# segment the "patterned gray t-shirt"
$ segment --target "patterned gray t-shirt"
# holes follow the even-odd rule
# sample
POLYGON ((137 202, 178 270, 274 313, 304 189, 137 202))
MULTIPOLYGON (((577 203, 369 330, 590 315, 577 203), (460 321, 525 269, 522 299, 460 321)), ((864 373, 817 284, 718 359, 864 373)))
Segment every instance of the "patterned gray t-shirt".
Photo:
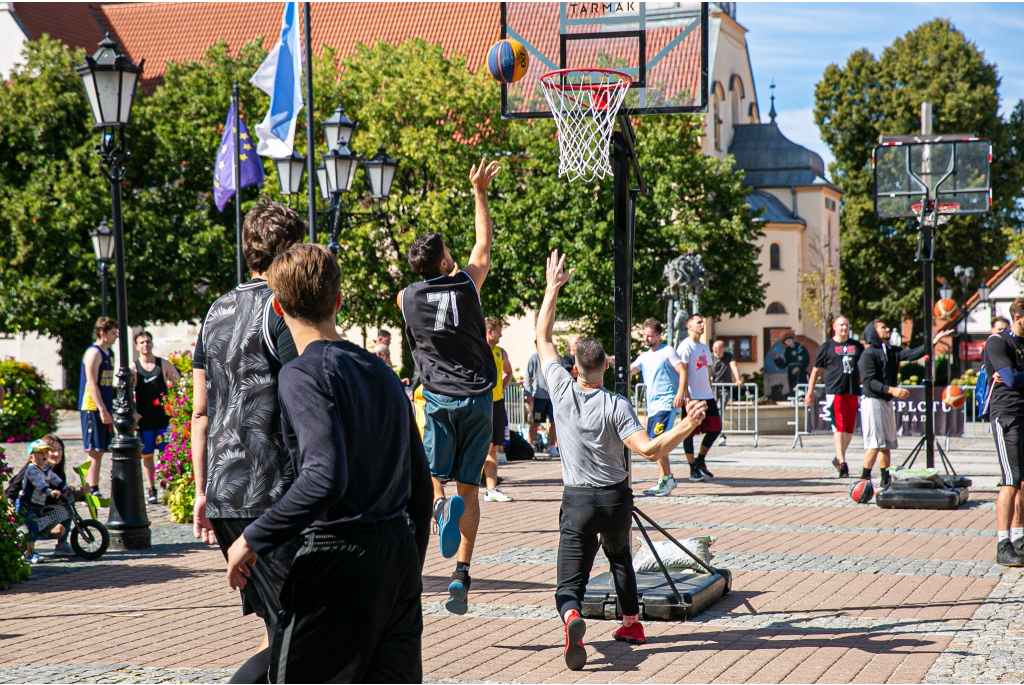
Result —
POLYGON ((200 332, 206 378, 208 423, 207 452, 207 515, 212 518, 256 518, 269 509, 279 500, 294 477, 281 434, 277 379, 281 366, 270 326, 272 294, 264 280, 254 280, 239 286, 218 299, 211 307, 200 332))
POLYGON ((558 441, 564 485, 602 487, 616 484, 628 479, 624 461, 624 439, 643 429, 628 400, 604 389, 584 390, 562 366, 560 360, 552 360, 543 365, 551 398, 555 420, 558 430, 558 441))

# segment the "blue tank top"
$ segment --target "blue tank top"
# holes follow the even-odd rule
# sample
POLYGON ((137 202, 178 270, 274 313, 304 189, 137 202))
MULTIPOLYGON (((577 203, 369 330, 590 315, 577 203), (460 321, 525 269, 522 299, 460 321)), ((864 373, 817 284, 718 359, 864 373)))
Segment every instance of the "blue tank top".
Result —
MULTIPOLYGON (((114 369, 113 364, 114 354, 112 350, 105 353, 101 347, 95 344, 86 349, 96 348, 102 357, 98 372, 98 384, 101 396, 108 411, 112 411, 114 392, 114 369)), ((94 398, 86 390, 86 377, 85 356, 84 353, 80 366, 79 408, 83 411, 98 411, 99 407, 95 403, 94 398)))

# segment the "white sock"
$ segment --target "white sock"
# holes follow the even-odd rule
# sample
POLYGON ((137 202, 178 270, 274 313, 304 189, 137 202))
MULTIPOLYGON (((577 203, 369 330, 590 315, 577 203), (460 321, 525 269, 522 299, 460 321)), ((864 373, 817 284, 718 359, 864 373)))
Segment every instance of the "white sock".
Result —
POLYGON ((1017 540, 1024 537, 1024 528, 1011 527, 1011 540, 1017 540))
POLYGON ((638 615, 634 615, 630 616, 622 615, 622 625, 625 627, 629 627, 635 624, 639 623, 638 615))
POLYGON ((999 530, 997 533, 997 541, 1010 540, 1010 531, 999 530))
POLYGON ((569 621, 569 614, 574 611, 576 610, 573 609, 567 609, 563 614, 563 623, 567 624, 569 621))

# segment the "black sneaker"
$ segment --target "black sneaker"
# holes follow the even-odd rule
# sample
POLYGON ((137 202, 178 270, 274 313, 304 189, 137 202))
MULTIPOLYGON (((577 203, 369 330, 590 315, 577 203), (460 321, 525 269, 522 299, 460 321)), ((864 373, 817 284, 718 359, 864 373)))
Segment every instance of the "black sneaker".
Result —
POLYGON ((696 463, 696 467, 703 476, 707 478, 714 478, 714 476, 707 468, 705 460, 702 458, 696 463))
POLYGON ((471 579, 468 571, 463 569, 458 569, 452 575, 448 589, 451 597, 445 602, 445 608, 451 613, 458 615, 464 615, 468 610, 468 605, 467 598, 471 583, 471 579))
POLYGON ((836 455, 831 462, 834 468, 836 468, 838 474, 841 476, 842 472, 842 467, 844 465, 840 463, 836 455))
POLYGON ((843 462, 840 466, 839 471, 839 478, 849 478, 849 467, 847 463, 843 462))
POLYGON ((1012 541, 1012 545, 1015 551, 1023 556, 1024 556, 1024 536, 1012 541))
POLYGON ((158 498, 157 489, 153 488, 149 490, 147 501, 148 504, 158 504, 158 498))
POLYGON ((1018 553, 1009 539, 998 541, 997 550, 996 563, 1000 565, 1011 567, 1019 567, 1024 566, 1024 556, 1018 553))
POLYGON ((695 464, 690 466, 690 471, 689 482, 702 482, 706 479, 699 467, 695 464))
POLYGON ((880 476, 880 489, 883 490, 888 489, 892 482, 892 478, 887 469, 882 469, 880 476))

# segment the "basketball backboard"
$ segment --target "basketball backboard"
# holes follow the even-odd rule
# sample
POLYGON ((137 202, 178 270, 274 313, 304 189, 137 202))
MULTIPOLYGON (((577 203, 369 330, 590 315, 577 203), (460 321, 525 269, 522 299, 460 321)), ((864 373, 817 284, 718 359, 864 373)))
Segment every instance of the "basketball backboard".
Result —
POLYGON ((634 80, 618 113, 636 115, 706 112, 708 83, 708 3, 683 2, 502 2, 501 7, 501 38, 516 39, 527 49, 530 59, 529 69, 520 81, 502 86, 502 118, 524 118, 551 117, 548 104, 540 88, 539 77, 546 72, 569 68, 608 68, 628 73, 634 80))
POLYGON ((922 217, 922 209, 927 216, 937 207, 940 215, 983 214, 991 207, 990 175, 991 147, 988 141, 966 134, 942 134, 935 135, 884 136, 872 155, 875 185, 875 213, 882 218, 922 217))

